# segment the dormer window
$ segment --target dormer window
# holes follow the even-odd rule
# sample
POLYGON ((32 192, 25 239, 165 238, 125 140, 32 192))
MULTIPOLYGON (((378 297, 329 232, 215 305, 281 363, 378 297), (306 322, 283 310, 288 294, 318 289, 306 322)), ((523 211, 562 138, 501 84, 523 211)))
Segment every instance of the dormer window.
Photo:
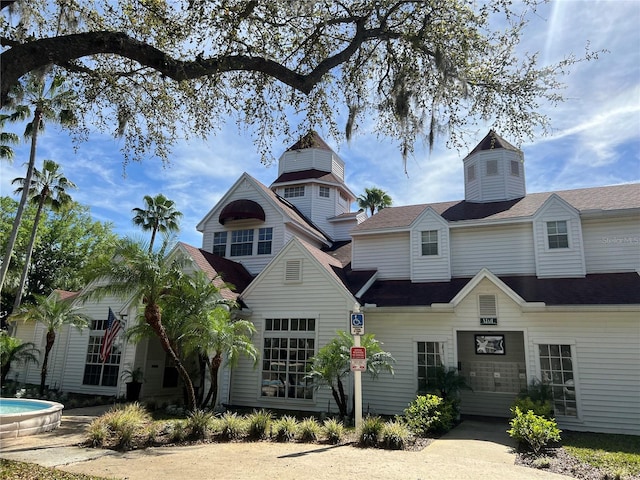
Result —
POLYGON ((227 234, 226 230, 222 232, 216 232, 214 233, 212 253, 216 255, 222 256, 224 257, 226 253, 227 234))
POLYGON ((260 255, 271 254, 272 250, 273 227, 268 227, 266 228, 260 228, 258 234, 258 249, 257 254, 260 255))
POLYGON ((252 255, 254 230, 252 229, 247 229, 245 230, 241 230, 231 231, 232 235, 230 256, 245 256, 252 255))
POLYGON ((568 236, 567 221, 552 221, 547 223, 547 227, 548 245, 549 249, 569 248, 568 240, 568 236))
POLYGON ((438 230, 430 230, 428 231, 421 231, 421 250, 423 256, 438 256, 438 230))
POLYGON ((284 192, 284 198, 304 197, 305 195, 305 187, 303 186, 297 186, 293 187, 285 187, 284 192))
POLYGON ((496 160, 487 160, 486 165, 486 171, 487 176, 493 176, 498 175, 498 161, 496 160))

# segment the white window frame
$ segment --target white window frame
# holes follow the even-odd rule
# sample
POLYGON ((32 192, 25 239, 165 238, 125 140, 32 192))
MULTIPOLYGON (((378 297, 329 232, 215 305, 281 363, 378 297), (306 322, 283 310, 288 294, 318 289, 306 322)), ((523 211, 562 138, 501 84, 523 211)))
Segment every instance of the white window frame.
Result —
POLYGON ((511 160, 510 163, 510 170, 511 176, 518 177, 520 177, 520 162, 515 160, 511 160))
POLYGON ((113 344, 107 361, 103 363, 100 357, 100 351, 105 334, 105 328, 109 320, 105 319, 91 321, 91 328, 86 351, 82 380, 82 385, 111 388, 116 388, 118 385, 118 381, 120 373, 120 365, 123 353, 122 350, 121 333, 118 334, 113 344), (87 374, 87 368, 90 364, 93 367, 99 366, 100 371, 99 376, 98 383, 85 383, 85 379, 87 374), (115 374, 111 375, 115 380, 115 384, 111 385, 104 385, 105 373, 105 367, 112 369, 115 367, 115 374))
POLYGON ((255 233, 253 229, 241 229, 231 231, 231 240, 229 253, 230 257, 234 257, 249 256, 253 255, 254 248, 253 247, 255 233), (251 250, 248 254, 246 253, 238 254, 234 254, 233 249, 234 245, 251 245, 251 250), (236 237, 240 236, 240 238, 236 237))
POLYGON ((302 186, 298 185, 299 186, 295 186, 285 187, 284 190, 283 194, 284 198, 289 198, 304 197, 305 195, 305 187, 303 184, 302 186))
POLYGON ((228 231, 222 231, 220 232, 214 232, 213 234, 212 253, 216 254, 216 247, 224 246, 224 253, 221 255, 218 252, 217 255, 221 256, 225 257, 227 252, 228 231))
POLYGON ((570 220, 550 220, 544 222, 545 240, 545 249, 550 252, 557 251, 566 251, 571 249, 570 232, 570 220), (555 237, 566 236, 567 246, 563 246, 551 247, 550 240, 552 235, 555 237), (557 227, 559 223, 564 223, 566 229, 566 233, 557 233, 557 227), (556 228, 556 232, 552 234, 549 230, 549 224, 555 224, 556 228))
POLYGON ((493 159, 491 160, 487 160, 486 163, 486 176, 498 176, 499 174, 499 169, 498 160, 493 159))
POLYGON ((317 316, 307 316, 269 317, 264 319, 261 347, 261 356, 260 385, 257 397, 264 401, 283 402, 298 402, 306 404, 315 401, 315 389, 311 380, 304 380, 308 386, 299 386, 301 382, 307 374, 307 368, 311 359, 317 352, 317 339, 318 321, 317 316), (287 358, 283 370, 271 368, 274 360, 273 351, 284 352, 287 358), (291 355, 296 350, 296 358, 303 350, 305 368, 294 370, 291 355), (282 340, 286 339, 287 347, 266 345, 268 340, 282 340), (298 329, 303 321, 306 328, 302 330, 298 329), (271 350, 270 355, 266 354, 266 348, 271 350), (313 322, 313 329, 310 329, 309 322, 313 322), (287 327, 283 329, 283 322, 287 322, 287 327), (294 322, 298 323, 298 328, 294 328, 294 322), (303 396, 297 396, 300 392, 301 387, 303 396), (292 348, 292 342, 299 344, 292 348), (303 346, 298 345, 303 341, 303 346))
POLYGON ((429 385, 429 368, 436 368, 440 367, 445 368, 444 342, 436 339, 421 339, 414 341, 414 358, 416 367, 415 371, 416 390, 422 394, 433 391, 436 387, 436 385, 429 385), (424 389, 421 385, 420 369, 421 367, 420 356, 424 355, 426 361, 424 366, 425 368, 425 380, 424 389), (429 356, 437 356, 440 362, 439 364, 431 365, 428 362, 429 356), (438 352, 428 352, 428 344, 435 344, 438 352), (425 344, 425 350, 422 354, 420 350, 420 344, 425 344))
POLYGON ((467 166, 467 182, 471 182, 476 180, 476 171, 475 164, 472 164, 467 166))
POLYGON ((258 234, 257 255, 271 255, 273 252, 273 227, 264 227, 258 229, 258 234), (266 247, 268 243, 268 252, 261 252, 261 247, 266 247))
POLYGON ((420 231, 420 249, 422 257, 440 257, 440 229, 432 229, 430 230, 424 230, 420 231), (436 248, 436 253, 424 253, 424 247, 428 245, 434 245, 435 244, 436 248), (424 239, 425 234, 429 234, 429 241, 425 242, 424 239), (435 242, 431 238, 431 234, 435 233, 435 242))
POLYGON ((330 188, 327 186, 320 185, 319 188, 319 197, 322 198, 330 198, 330 188), (322 194, 325 193, 327 194, 322 194))
MULTIPOLYGON (((545 381, 542 371, 542 367, 540 355, 540 346, 544 345, 569 346, 570 350, 572 367, 573 383, 571 386, 574 390, 575 400, 576 415, 567 415, 559 414, 555 409, 555 400, 552 400, 552 405, 554 409, 554 416, 576 420, 581 420, 582 416, 579 382, 575 340, 571 339, 538 338, 533 341, 537 376, 541 381, 545 381)), ((565 388, 566 384, 562 385, 558 384, 555 388, 565 388)), ((552 382, 552 393, 554 387, 552 382)))

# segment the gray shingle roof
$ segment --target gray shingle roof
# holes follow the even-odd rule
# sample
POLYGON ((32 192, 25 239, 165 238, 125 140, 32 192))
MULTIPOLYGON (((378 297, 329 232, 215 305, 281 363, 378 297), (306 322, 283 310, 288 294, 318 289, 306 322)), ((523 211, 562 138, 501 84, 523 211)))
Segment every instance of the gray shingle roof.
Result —
POLYGON ((506 201, 486 203, 477 203, 464 201, 456 201, 385 208, 374 215, 353 229, 352 234, 380 230, 408 228, 411 224, 428 206, 449 222, 484 219, 485 220, 499 220, 523 218, 531 217, 554 193, 581 212, 592 211, 607 211, 640 208, 640 183, 621 185, 529 194, 522 198, 506 201))

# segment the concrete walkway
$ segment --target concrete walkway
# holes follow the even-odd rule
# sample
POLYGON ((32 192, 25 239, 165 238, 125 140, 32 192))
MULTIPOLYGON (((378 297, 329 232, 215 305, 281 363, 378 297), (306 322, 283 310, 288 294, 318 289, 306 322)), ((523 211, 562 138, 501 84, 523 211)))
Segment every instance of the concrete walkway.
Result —
POLYGON ((566 480, 570 477, 514 465, 514 442, 506 435, 507 421, 465 420, 457 427, 419 452, 393 451, 352 447, 294 443, 249 442, 204 444, 179 447, 158 447, 123 453, 106 450, 85 448, 78 446, 85 438, 84 430, 93 418, 103 412, 103 408, 69 410, 63 416, 61 427, 54 431, 28 437, 3 440, 0 449, 0 458, 34 463, 67 471, 121 479, 137 480, 197 478, 202 479, 297 479, 310 476, 315 480, 366 478, 392 480, 418 479, 463 480, 503 479, 516 480, 566 480))

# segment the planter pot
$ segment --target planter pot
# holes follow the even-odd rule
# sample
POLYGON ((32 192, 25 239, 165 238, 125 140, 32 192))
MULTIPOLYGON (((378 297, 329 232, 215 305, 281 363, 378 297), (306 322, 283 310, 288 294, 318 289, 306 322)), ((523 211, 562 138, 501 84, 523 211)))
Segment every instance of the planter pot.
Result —
POLYGON ((126 398, 127 402, 134 402, 139 400, 142 383, 140 382, 126 382, 126 398))

